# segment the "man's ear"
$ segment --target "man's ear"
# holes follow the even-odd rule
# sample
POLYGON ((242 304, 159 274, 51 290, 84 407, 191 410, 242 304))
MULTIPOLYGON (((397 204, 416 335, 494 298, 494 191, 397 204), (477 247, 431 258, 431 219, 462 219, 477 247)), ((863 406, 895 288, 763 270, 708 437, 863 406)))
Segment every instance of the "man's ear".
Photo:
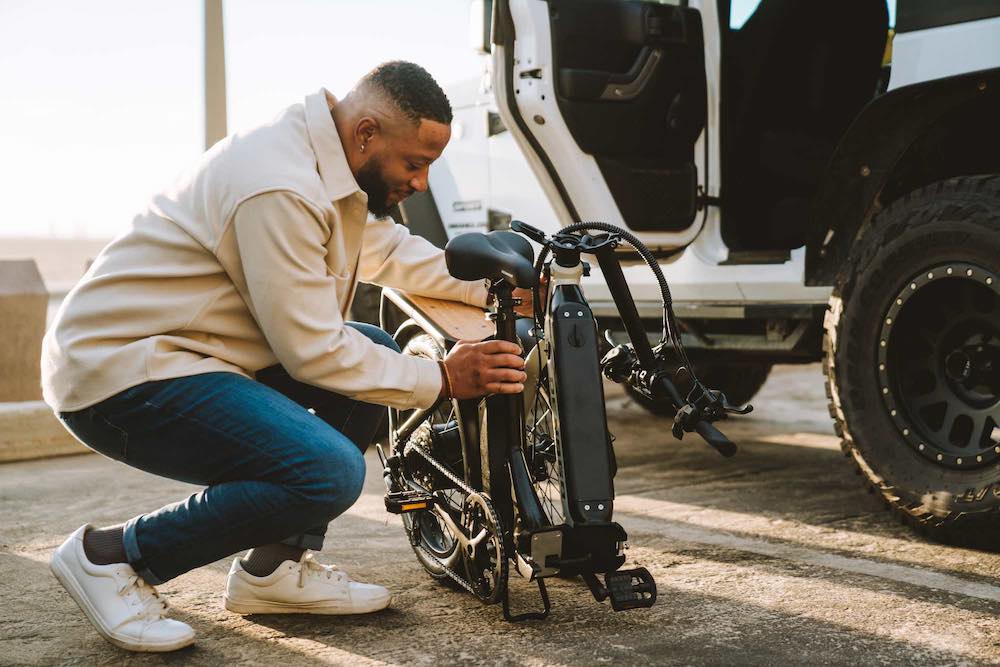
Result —
POLYGON ((381 127, 379 121, 375 118, 371 116, 363 116, 357 123, 355 129, 354 138, 359 146, 365 146, 381 133, 381 127))

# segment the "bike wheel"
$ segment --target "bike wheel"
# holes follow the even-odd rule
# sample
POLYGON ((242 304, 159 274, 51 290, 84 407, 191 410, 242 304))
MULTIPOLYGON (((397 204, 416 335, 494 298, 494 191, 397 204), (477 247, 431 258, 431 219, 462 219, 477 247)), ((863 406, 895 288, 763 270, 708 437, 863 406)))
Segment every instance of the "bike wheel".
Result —
POLYGON ((565 510, 563 502, 564 488, 562 465, 556 440, 555 416, 550 396, 547 374, 543 373, 540 377, 534 396, 525 410, 525 456, 540 505, 551 523, 557 525, 565 522, 565 510))
MULTIPOLYGON (((444 581, 451 581, 442 564, 453 570, 461 571, 462 556, 457 541, 445 521, 433 510, 422 510, 403 514, 402 519, 408 538, 418 533, 416 545, 411 538, 410 543, 420 564, 433 578, 444 581)), ((459 479, 463 479, 465 438, 459 401, 446 401, 426 420, 435 433, 431 455, 459 479)), ((408 476, 432 493, 457 525, 461 525, 464 494, 455 484, 417 453, 411 452, 403 457, 408 476)), ((444 352, 428 334, 417 334, 403 345, 402 353, 436 360, 444 358, 444 352)), ((392 410, 392 423, 397 427, 405 421, 413 411, 392 410)), ((400 454, 401 445, 393 442, 393 446, 400 454)))

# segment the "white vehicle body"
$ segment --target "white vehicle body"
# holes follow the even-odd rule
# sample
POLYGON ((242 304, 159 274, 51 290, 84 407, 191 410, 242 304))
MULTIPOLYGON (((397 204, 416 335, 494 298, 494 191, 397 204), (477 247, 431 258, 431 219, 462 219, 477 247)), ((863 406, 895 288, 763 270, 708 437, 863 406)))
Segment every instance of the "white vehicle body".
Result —
MULTIPOLYGON (((461 82, 448 89, 455 115, 452 140, 444 156, 430 169, 430 189, 447 236, 496 228, 498 219, 516 218, 551 233, 574 221, 555 185, 514 118, 514 111, 529 124, 531 133, 550 160, 576 210, 578 220, 599 220, 628 228, 594 158, 580 149, 563 120, 554 86, 548 3, 543 0, 511 0, 508 8, 518 31, 513 53, 516 109, 511 109, 502 93, 504 46, 494 45, 490 55, 483 54, 483 78, 461 82)), ((772 304, 823 305, 830 297, 830 285, 806 285, 806 247, 791 248, 786 260, 775 263, 734 263, 722 233, 722 209, 708 204, 699 211, 692 225, 679 232, 635 232, 651 249, 663 251, 661 265, 672 290, 679 317, 742 318, 748 305, 772 304)), ((1000 17, 910 32, 897 37, 889 90, 967 71, 1000 66, 1000 17)), ((720 26, 730 19, 717 16, 717 1, 691 0, 688 6, 702 13, 707 111, 704 128, 694 149, 699 188, 710 197, 719 198, 722 179, 720 148, 720 26)), ((655 318, 660 305, 659 291, 650 270, 639 260, 623 267, 642 316, 655 318)), ((596 265, 591 276, 584 279, 584 288, 598 316, 616 312, 596 265)))
MULTIPOLYGON (((667 278, 693 370, 706 387, 722 389, 735 404, 750 401, 776 363, 822 362, 830 411, 848 461, 897 516, 926 535, 957 544, 1000 547, 1000 434, 1000 130, 1000 2, 990 0, 896 0, 895 25, 883 0, 761 0, 745 23, 730 24, 731 0, 493 0, 493 31, 484 55, 484 77, 449 89, 455 112, 453 141, 430 173, 430 191, 401 220, 441 245, 459 233, 503 229, 513 217, 550 233, 577 221, 601 221, 627 228, 652 249, 667 278)), ((624 272, 648 335, 659 336, 660 295, 650 269, 633 254, 621 254, 624 272)), ((581 282, 602 330, 623 326, 596 265, 581 282)), ((658 415, 672 418, 676 406, 626 388, 637 404, 658 415)))
MULTIPOLYGON (((556 199, 555 204, 541 184, 548 179, 539 179, 510 131, 488 137, 488 114, 497 110, 489 87, 478 87, 479 97, 469 105, 454 107, 453 136, 446 153, 430 170, 430 188, 449 238, 468 231, 489 232, 489 210, 504 212, 551 233, 572 222, 556 199)), ((691 303, 758 302, 825 303, 830 291, 828 287, 804 287, 805 249, 793 250, 790 261, 780 265, 718 265, 728 257, 728 250, 719 231, 719 210, 709 206, 702 222, 685 238, 676 239, 667 234, 637 234, 651 249, 687 246, 680 253, 661 265, 678 304, 691 303)), ((642 311, 657 312, 660 306, 659 290, 649 269, 639 261, 624 268, 638 306, 642 311)), ((585 291, 596 312, 607 312, 614 307, 596 265, 591 275, 583 280, 585 291)), ((618 211, 602 180, 598 179, 594 190, 602 190, 609 210, 618 211)), ((612 221, 594 214, 583 219, 604 221, 623 226, 622 220, 612 221)))

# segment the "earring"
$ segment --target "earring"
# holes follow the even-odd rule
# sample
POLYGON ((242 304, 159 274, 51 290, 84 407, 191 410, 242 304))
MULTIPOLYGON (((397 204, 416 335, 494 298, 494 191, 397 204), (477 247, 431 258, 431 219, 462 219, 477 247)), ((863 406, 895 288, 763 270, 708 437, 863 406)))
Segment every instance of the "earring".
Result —
POLYGON ((362 144, 360 147, 360 151, 363 153, 365 149, 365 144, 362 144))

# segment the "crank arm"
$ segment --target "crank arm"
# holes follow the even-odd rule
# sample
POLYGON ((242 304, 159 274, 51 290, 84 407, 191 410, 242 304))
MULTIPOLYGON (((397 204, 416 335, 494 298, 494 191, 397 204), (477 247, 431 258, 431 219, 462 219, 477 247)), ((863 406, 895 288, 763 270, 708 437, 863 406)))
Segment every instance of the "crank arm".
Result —
POLYGON ((437 498, 416 481, 407 479, 406 482, 411 489, 424 493, 432 498, 433 502, 427 510, 434 512, 437 517, 444 523, 447 528, 463 548, 476 547, 488 533, 484 530, 472 538, 467 537, 462 529, 455 522, 449 513, 444 509, 440 505, 437 498))
POLYGON ((476 536, 471 538, 467 537, 459 526, 454 521, 448 512, 443 509, 436 503, 432 509, 435 513, 445 524, 455 538, 463 548, 476 547, 489 533, 483 528, 476 536))

